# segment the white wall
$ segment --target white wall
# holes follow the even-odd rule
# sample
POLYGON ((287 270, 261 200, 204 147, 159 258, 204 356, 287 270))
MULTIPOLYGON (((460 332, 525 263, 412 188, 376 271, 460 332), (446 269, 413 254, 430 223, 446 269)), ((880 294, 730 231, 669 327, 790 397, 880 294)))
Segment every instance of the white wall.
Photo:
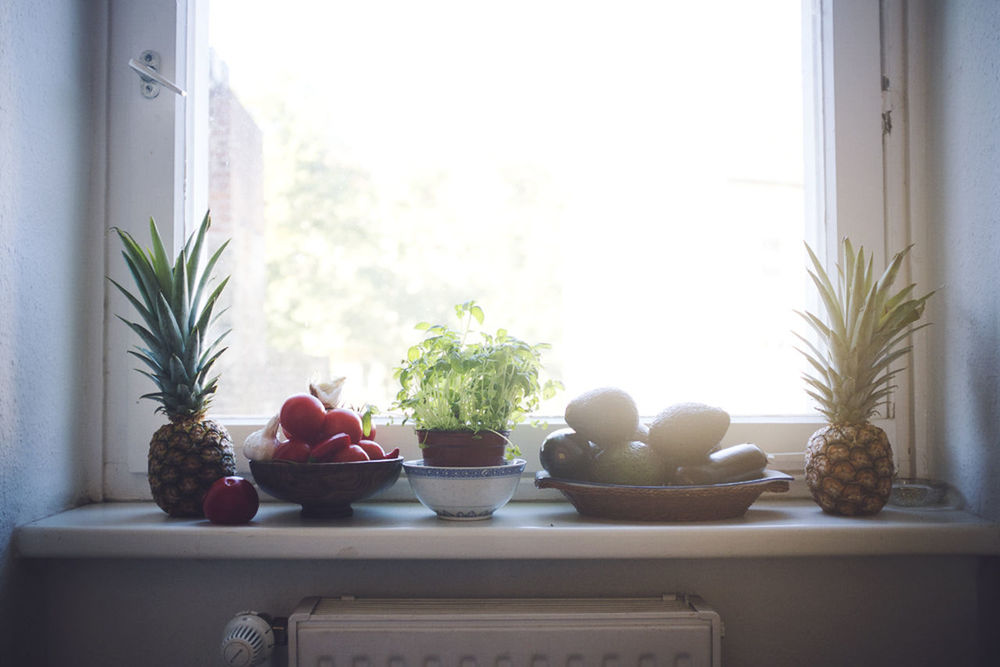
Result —
POLYGON ((931 398, 927 418, 929 468, 934 476, 948 480, 962 490, 972 511, 1000 521, 1000 369, 1000 3, 987 0, 928 1, 911 7, 914 25, 911 93, 913 182, 912 186, 913 216, 927 223, 927 237, 920 239, 931 259, 930 287, 941 290, 933 298, 928 317, 933 322, 920 344, 930 344, 931 398))
POLYGON ((76 0, 6 0, 0 4, 0 310, 0 628, 0 663, 30 665, 31 643, 11 641, 28 628, 38 614, 30 569, 13 558, 9 539, 14 526, 78 504, 100 494, 102 341, 103 259, 101 254, 103 129, 101 87, 103 64, 93 45, 101 43, 103 2, 76 0))

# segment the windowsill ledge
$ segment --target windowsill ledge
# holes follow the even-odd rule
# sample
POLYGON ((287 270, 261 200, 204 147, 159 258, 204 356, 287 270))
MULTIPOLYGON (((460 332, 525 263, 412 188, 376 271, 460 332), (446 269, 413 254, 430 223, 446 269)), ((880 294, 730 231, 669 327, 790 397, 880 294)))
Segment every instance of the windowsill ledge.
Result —
POLYGON ((439 520, 416 502, 371 502, 354 504, 354 517, 331 521, 301 520, 297 505, 265 502, 251 524, 243 526, 217 526, 200 519, 170 519, 152 503, 99 503, 76 508, 17 528, 15 539, 20 556, 30 558, 319 559, 631 559, 832 556, 927 555, 1000 555, 1000 526, 964 511, 943 509, 929 510, 887 508, 875 517, 851 519, 826 515, 810 500, 760 500, 740 519, 691 523, 618 522, 582 517, 565 502, 513 502, 487 521, 453 522, 439 520))

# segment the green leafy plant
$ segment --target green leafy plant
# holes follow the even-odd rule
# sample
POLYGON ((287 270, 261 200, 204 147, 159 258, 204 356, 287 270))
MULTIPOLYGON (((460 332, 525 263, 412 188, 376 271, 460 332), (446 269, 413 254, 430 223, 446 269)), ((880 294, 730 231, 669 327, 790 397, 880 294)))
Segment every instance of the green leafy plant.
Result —
POLYGON ((551 398, 563 386, 557 381, 540 379, 542 352, 549 348, 547 344, 530 344, 512 336, 504 329, 498 329, 495 334, 472 330, 473 321, 481 326, 484 320, 483 309, 472 300, 455 306, 456 315, 463 324, 461 331, 442 325, 418 324, 417 329, 427 332, 424 340, 408 349, 407 357, 394 372, 400 384, 394 407, 402 409, 406 416, 404 422, 412 420, 418 429, 439 431, 504 432, 521 422, 545 399, 551 398))

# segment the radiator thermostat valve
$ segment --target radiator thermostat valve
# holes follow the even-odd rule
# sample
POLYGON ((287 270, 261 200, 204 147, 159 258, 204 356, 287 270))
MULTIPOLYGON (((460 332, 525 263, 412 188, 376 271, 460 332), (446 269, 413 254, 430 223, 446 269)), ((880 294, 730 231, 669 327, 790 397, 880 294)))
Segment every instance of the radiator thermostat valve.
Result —
POLYGON ((275 634, 269 619, 262 615, 252 611, 240 613, 228 622, 224 630, 221 651, 224 664, 233 667, 248 667, 262 664, 270 658, 275 642, 275 634))

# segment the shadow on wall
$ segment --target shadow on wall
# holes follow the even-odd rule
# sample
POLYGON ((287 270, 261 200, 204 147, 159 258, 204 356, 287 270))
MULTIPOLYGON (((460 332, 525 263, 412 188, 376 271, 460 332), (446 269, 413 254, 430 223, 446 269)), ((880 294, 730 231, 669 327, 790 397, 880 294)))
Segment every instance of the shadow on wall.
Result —
MULTIPOLYGON (((47 639, 44 635, 46 614, 44 596, 40 594, 42 583, 39 564, 34 561, 18 560, 11 545, 0 539, 0 653, 4 665, 48 665, 45 649, 47 639)), ((0 538, 8 539, 10 534, 5 532, 0 538)))
POLYGON ((930 358, 932 430, 929 472, 962 489, 970 510, 992 520, 1000 520, 1000 488, 995 481, 1000 473, 1000 293, 991 287, 1000 283, 1000 219, 1000 161, 995 150, 1000 141, 996 110, 1000 105, 1000 4, 991 2, 947 3, 928 2, 918 5, 925 33, 914 38, 926 78, 913 88, 924 92, 920 98, 910 96, 914 114, 923 118, 926 136, 914 136, 910 154, 926 161, 925 186, 914 183, 914 210, 921 213, 932 227, 928 237, 936 285, 943 285, 927 341, 934 348, 930 358))

